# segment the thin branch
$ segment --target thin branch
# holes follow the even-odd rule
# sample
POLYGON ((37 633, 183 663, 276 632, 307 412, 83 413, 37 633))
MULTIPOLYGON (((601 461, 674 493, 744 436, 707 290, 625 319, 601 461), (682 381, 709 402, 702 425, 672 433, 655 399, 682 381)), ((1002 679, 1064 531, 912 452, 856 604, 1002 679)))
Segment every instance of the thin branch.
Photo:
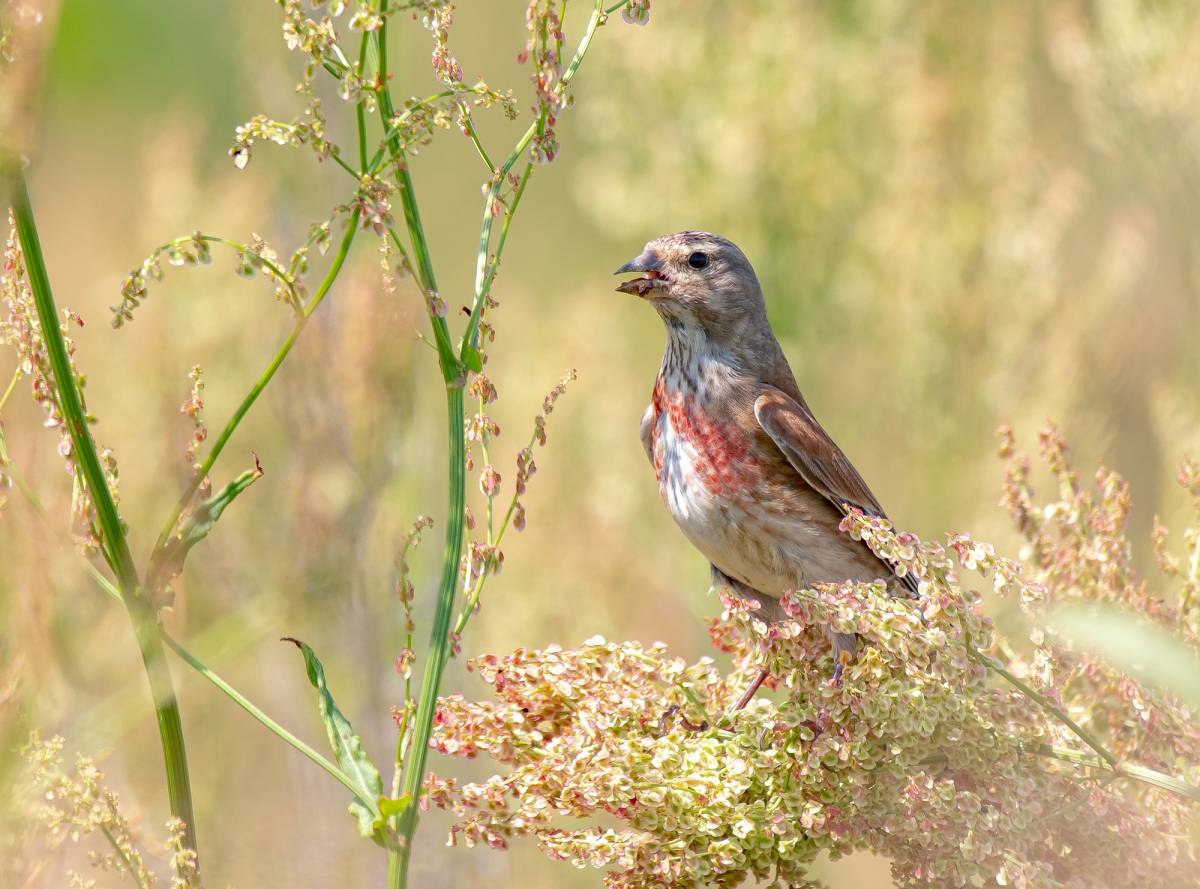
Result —
POLYGON ((198 854, 190 782, 182 725, 173 684, 157 628, 155 608, 140 583, 119 514, 89 430, 75 374, 68 355, 23 174, 18 163, 10 164, 5 171, 11 187, 13 210, 29 283, 35 301, 41 332, 51 364, 59 408, 72 443, 74 456, 95 507, 102 535, 101 546, 118 579, 119 587, 138 641, 151 692, 160 733, 171 812, 185 824, 184 844, 198 854))
POLYGON ((1023 745, 1022 749, 1035 754, 1089 767, 1113 776, 1137 781, 1174 794, 1192 802, 1200 802, 1200 789, 1180 779, 1140 765, 1119 762, 1111 763, 1105 759, 1065 748, 1040 743, 1032 745, 1023 745))
POLYGON ((346 231, 331 265, 319 288, 304 306, 291 331, 272 359, 241 402, 214 442, 203 462, 186 487, 161 530, 154 549, 155 554, 162 552, 181 516, 205 478, 209 475, 219 456, 247 413, 288 355, 316 309, 326 296, 341 269, 357 231, 361 210, 356 208, 349 218, 346 231))
POLYGON ((495 166, 484 147, 474 125, 470 112, 466 104, 460 100, 458 104, 466 132, 488 170, 493 176, 495 172, 495 166))
POLYGON ((1069 716, 1065 710, 1046 696, 1038 692, 1013 674, 998 661, 987 656, 968 644, 967 649, 970 657, 1004 678, 1024 695, 1057 718, 1070 729, 1086 744, 1090 747, 1114 770, 1120 765, 1117 759, 1092 733, 1085 729, 1069 716))
MULTIPOLYGON (((485 199, 476 264, 474 304, 459 348, 474 346, 480 317, 493 276, 488 275, 488 255, 493 224, 492 203, 498 196, 506 177, 544 125, 545 111, 524 133, 506 160, 496 172, 485 199)), ((578 70, 590 46, 596 31, 605 18, 602 0, 597 0, 574 55, 555 87, 555 93, 560 96, 565 95, 568 86, 578 70)))

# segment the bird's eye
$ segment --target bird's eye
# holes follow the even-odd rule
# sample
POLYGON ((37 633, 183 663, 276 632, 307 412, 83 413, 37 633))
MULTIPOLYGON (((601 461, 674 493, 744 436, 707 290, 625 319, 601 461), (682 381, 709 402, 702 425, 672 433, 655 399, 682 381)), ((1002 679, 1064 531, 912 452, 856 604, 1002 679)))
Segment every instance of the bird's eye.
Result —
POLYGON ((697 270, 705 268, 709 263, 709 259, 708 255, 702 252, 693 252, 688 258, 687 262, 690 267, 697 270))

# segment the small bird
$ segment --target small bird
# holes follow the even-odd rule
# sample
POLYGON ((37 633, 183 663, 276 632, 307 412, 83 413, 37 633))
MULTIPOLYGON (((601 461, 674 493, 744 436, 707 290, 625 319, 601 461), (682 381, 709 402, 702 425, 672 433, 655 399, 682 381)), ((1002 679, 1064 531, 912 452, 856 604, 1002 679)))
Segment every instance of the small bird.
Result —
MULTIPOLYGON (((655 307, 667 330, 666 348, 649 405, 641 422, 641 442, 654 469, 662 499, 685 536, 711 563, 712 582, 758 604, 760 616, 773 621, 787 617, 778 601, 785 591, 806 588, 817 582, 870 581, 889 576, 896 594, 915 595, 917 581, 910 575, 895 579, 893 568, 874 555, 867 545, 838 530, 842 518, 852 509, 883 517, 883 509, 851 462, 818 423, 802 395, 769 322, 759 282, 746 256, 730 240, 702 231, 685 231, 652 240, 638 257, 618 268, 616 274, 636 273, 640 276, 621 283, 616 290, 641 297, 655 307)), ((854 635, 831 632, 835 656, 835 682, 857 649, 854 635)), ((764 670, 737 705, 743 708, 767 676, 764 670)))

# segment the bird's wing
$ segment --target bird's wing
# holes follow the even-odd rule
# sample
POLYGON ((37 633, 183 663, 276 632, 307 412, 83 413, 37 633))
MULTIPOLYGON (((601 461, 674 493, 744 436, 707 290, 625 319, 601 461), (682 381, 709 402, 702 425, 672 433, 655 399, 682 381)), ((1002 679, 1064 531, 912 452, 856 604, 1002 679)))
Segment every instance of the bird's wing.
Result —
POLYGON ((640 435, 643 447, 653 468, 654 460, 652 435, 654 420, 654 410, 653 405, 649 405, 643 415, 640 426, 640 435))
POLYGON ((773 387, 769 387, 755 400, 754 411, 759 423, 794 468, 812 488, 831 502, 844 514, 853 506, 866 513, 884 516, 882 508, 855 468, 821 426, 806 406, 773 387))
MULTIPOLYGON (((811 488, 830 502, 844 515, 854 508, 875 516, 886 517, 883 509, 853 465, 822 427, 805 404, 772 387, 768 387, 755 401, 754 410, 757 421, 793 467, 811 488)), ((916 592, 916 579, 909 574, 900 581, 912 592, 916 592)))

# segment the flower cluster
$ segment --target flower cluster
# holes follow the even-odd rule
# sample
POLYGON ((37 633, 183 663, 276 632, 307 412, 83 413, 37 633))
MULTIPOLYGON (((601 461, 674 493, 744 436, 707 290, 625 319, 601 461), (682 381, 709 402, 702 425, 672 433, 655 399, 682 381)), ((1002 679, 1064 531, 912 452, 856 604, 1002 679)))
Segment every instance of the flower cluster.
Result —
MULTIPOLYGON (((1200 528, 1188 528, 1183 532, 1184 552, 1182 563, 1167 550, 1167 529, 1156 520, 1152 540, 1156 556, 1161 571, 1168 578, 1180 578, 1182 582, 1179 611, 1184 621, 1193 633, 1200 633, 1200 528)), ((1177 477, 1179 485, 1190 494, 1195 512, 1200 515, 1200 462, 1188 458, 1182 466, 1177 477)))
POLYGON ((542 163, 551 163, 559 151, 555 130, 557 116, 568 100, 561 86, 563 71, 562 56, 564 37, 557 7, 553 0, 530 0, 526 15, 528 35, 526 46, 518 58, 521 63, 530 62, 533 69, 531 78, 535 91, 534 113, 538 116, 539 126, 530 149, 532 159, 542 163))
MULTIPOLYGON (((5 246, 0 281, 0 296, 6 313, 0 317, 0 341, 13 346, 17 354, 17 368, 19 373, 30 378, 33 397, 45 414, 44 425, 59 431, 58 451, 73 482, 72 515, 72 531, 86 552, 95 552, 99 547, 99 538, 95 528, 96 512, 75 457, 73 442, 58 403, 50 357, 40 331, 36 305, 28 280, 14 220, 9 214, 9 233, 5 246)), ((71 326, 82 327, 85 322, 74 312, 66 308, 60 325, 66 345, 72 374, 76 377, 80 398, 84 399, 84 379, 75 368, 74 359, 75 346, 69 334, 71 326)), ((99 455, 106 481, 115 501, 118 493, 119 472, 113 451, 103 447, 99 455)), ((85 402, 83 406, 85 418, 92 421, 85 402)))
POLYGON ((3 434, 3 425, 0 421, 0 515, 2 515, 8 503, 8 491, 13 487, 14 481, 11 473, 7 468, 9 462, 3 434))
MULTIPOLYGON (((235 129, 234 145, 229 149, 229 155, 238 169, 245 169, 251 158, 251 149, 256 141, 269 141, 282 146, 309 146, 321 162, 339 151, 338 147, 325 137, 326 123, 319 98, 311 97, 301 114, 288 123, 272 119, 260 113, 235 129)), ((344 81, 339 94, 348 101, 356 100, 358 95, 347 92, 344 81)))
MULTIPOLYGON (((103 851, 89 850, 90 863, 100 871, 129 874, 139 887, 150 887, 157 884, 156 874, 149 866, 128 819, 121 813, 117 796, 104 785, 104 776, 92 759, 78 754, 73 770, 66 771, 63 761, 64 740, 59 736, 44 742, 36 732, 30 738, 23 752, 32 769, 32 780, 39 790, 42 801, 35 814, 51 845, 83 842, 95 837, 106 841, 103 851)), ((168 820, 165 850, 169 855, 170 889, 185 889, 196 884, 196 853, 184 844, 184 823, 176 818, 168 820)), ((92 882, 73 872, 69 877, 71 886, 95 886, 92 882)))
POLYGON ((370 228, 381 238, 394 223, 391 211, 391 197, 395 190, 394 186, 382 177, 374 176, 364 176, 361 180, 358 193, 352 205, 360 211, 363 229, 370 228))
MULTIPOLYGON (((539 163, 551 163, 557 155, 559 147, 555 130, 558 116, 570 102, 564 79, 566 61, 563 56, 564 36, 561 14, 563 6, 551 0, 530 0, 526 12, 526 27, 528 34, 525 47, 517 57, 520 64, 530 63, 532 68, 531 78, 535 93, 533 111, 538 119, 538 128, 530 147, 531 157, 539 163)), ((648 23, 650 0, 628 0, 622 7, 622 17, 626 22, 642 25, 648 23)))
MULTIPOLYGON (((180 412, 189 418, 193 429, 185 452, 185 460, 194 471, 200 471, 199 452, 208 436, 208 431, 203 416, 204 401, 203 392, 205 385, 202 368, 196 364, 189 373, 191 386, 188 398, 181 404, 180 412)), ((211 483, 206 479, 200 491, 201 496, 206 496, 210 493, 211 483)))
MULTIPOLYGON (((1037 618, 1052 608, 1083 600, 1118 608, 1132 620, 1139 619, 1178 638, 1193 650, 1200 648, 1200 629, 1193 596, 1198 572, 1196 527, 1185 533, 1185 560, 1191 566, 1178 600, 1168 600, 1139 577, 1133 566, 1133 549, 1124 531, 1132 504, 1127 483, 1113 471, 1100 467, 1091 486, 1084 485, 1068 463, 1066 446, 1052 426, 1039 435, 1040 456, 1051 471, 1057 496, 1039 505, 1031 481, 1031 460, 1015 451, 1011 431, 1001 430, 1001 456, 1008 461, 1003 502, 1024 539, 1021 556, 1029 581, 1018 602, 1033 624, 1030 654, 1013 660, 1034 688, 1083 712, 1090 728, 1116 757, 1144 762, 1171 773, 1194 771, 1200 762, 1200 732, 1195 712, 1166 692, 1136 681, 1111 665, 1072 646, 1037 618)), ((1179 474, 1182 485, 1191 492, 1200 515, 1193 463, 1188 462, 1179 474)), ((1158 525, 1158 550, 1166 557, 1165 529, 1158 525)), ((1170 578, 1173 559, 1160 557, 1170 578)))
POLYGON ((418 517, 402 540, 396 560, 397 578, 396 591, 404 616, 405 645, 396 658, 395 667, 397 673, 403 678, 405 686, 404 704, 393 708, 392 716, 402 736, 406 736, 410 728, 410 720, 415 709, 411 686, 412 670, 416 660, 414 636, 416 625, 412 607, 415 596, 415 590, 408 561, 409 552, 420 543, 422 536, 434 523, 431 517, 423 515, 418 517))
POLYGON ((1113 760, 1195 779, 1200 773, 1190 716, 1177 702, 1035 633, 1038 669, 1027 669, 996 634, 967 576, 980 575, 1033 611, 1058 596, 1114 598, 1146 615, 1167 607, 1134 581, 1123 534, 1124 487, 1106 472, 1094 497, 1073 486, 1056 438, 1046 437, 1043 448, 1062 484, 1063 499, 1037 509, 1017 458, 1007 494, 1030 543, 1021 563, 999 557, 991 546, 958 533, 944 546, 895 531, 886 520, 852 512, 842 527, 921 584, 917 600, 894 598, 882 582, 821 585, 784 596, 785 622, 764 622, 753 605, 722 593, 725 611, 710 627, 715 644, 733 656, 735 668, 723 675, 708 657, 689 665, 664 647, 592 639, 575 649, 548 647, 474 659, 470 666, 492 687, 494 699, 474 702, 455 695, 440 701, 434 746, 446 755, 491 757, 509 770, 472 784, 431 776, 423 803, 453 810, 459 817, 450 841, 505 848, 513 837, 532 837, 551 858, 604 869, 609 887, 736 887, 751 876, 777 887, 809 886, 808 867, 822 851, 837 857, 864 849, 889 858, 901 887, 1020 886, 1040 889, 1191 884, 1196 876, 1190 802, 1107 765, 1083 740, 1081 722, 1098 732, 1113 760), (858 634, 861 651, 836 682, 829 632, 858 634), (763 666, 782 693, 755 698, 740 712, 734 704, 763 666), (598 818, 601 823, 569 827, 563 820, 598 818))
POLYGON ((647 25, 649 18, 650 0, 631 0, 621 11, 623 20, 627 23, 642 26, 647 25))
POLYGON ((437 99, 411 97, 404 101, 402 108, 389 122, 390 130, 404 151, 417 154, 420 148, 429 144, 438 129, 448 129, 456 125, 466 133, 468 114, 472 108, 500 108, 507 119, 515 119, 518 113, 516 101, 511 91, 500 91, 492 88, 483 80, 479 80, 469 87, 458 82, 453 89, 447 90, 437 99))
POLYGON ((158 247, 136 268, 127 275, 122 285, 120 303, 112 307, 112 326, 119 329, 132 320, 134 311, 149 295, 149 282, 163 280, 163 260, 175 267, 209 264, 212 260, 211 243, 222 244, 234 250, 235 274, 248 279, 260 273, 273 283, 276 299, 287 304, 296 312, 300 312, 304 289, 302 279, 307 270, 307 250, 316 242, 323 253, 328 248, 329 224, 312 228, 307 243, 294 252, 286 270, 280 264, 278 255, 261 236, 253 233, 249 245, 196 231, 191 235, 177 238, 158 247))
POLYGON ((463 72, 461 66, 448 49, 449 30, 453 21, 454 5, 446 0, 421 0, 415 7, 421 14, 423 26, 434 35, 435 45, 432 55, 432 64, 437 77, 445 83, 453 85, 463 83, 463 72))
MULTIPOLYGON (((465 602, 459 620, 459 631, 480 607, 480 595, 488 577, 502 572, 505 555, 500 545, 509 526, 521 531, 526 527, 526 511, 521 499, 526 493, 529 480, 537 470, 533 455, 534 444, 546 445, 546 419, 570 382, 577 377, 573 369, 568 371, 543 399, 542 410, 536 415, 529 442, 517 453, 514 489, 502 517, 497 514, 496 501, 500 493, 502 476, 492 463, 489 450, 491 440, 500 435, 500 427, 484 413, 485 406, 495 401, 498 396, 495 385, 485 373, 471 373, 466 391, 477 400, 478 412, 469 418, 466 425, 466 469, 471 472, 475 468, 473 447, 479 447, 484 464, 479 476, 479 490, 485 499, 486 520, 482 540, 468 540, 461 561, 461 572, 465 602)), ((465 517, 467 530, 476 530, 476 520, 468 505, 465 517)), ((481 342, 494 335, 494 330, 480 325, 481 342)), ((497 303, 489 298, 488 307, 493 309, 497 303)))

